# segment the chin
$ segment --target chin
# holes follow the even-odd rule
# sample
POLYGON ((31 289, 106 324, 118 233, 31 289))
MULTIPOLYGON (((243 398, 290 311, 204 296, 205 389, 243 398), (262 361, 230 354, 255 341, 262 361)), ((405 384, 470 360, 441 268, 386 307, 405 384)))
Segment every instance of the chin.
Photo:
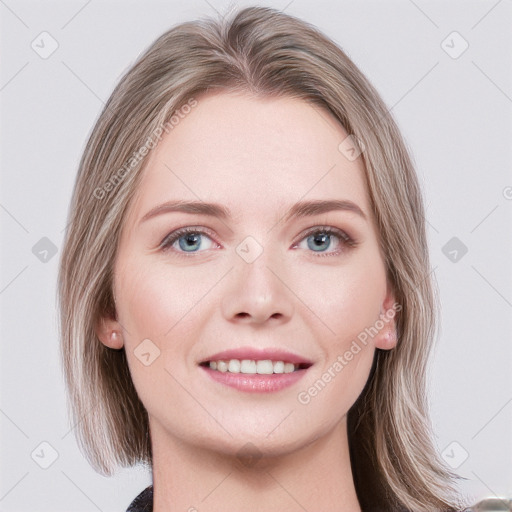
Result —
POLYGON ((258 421, 257 425, 245 416, 243 424, 231 431, 233 438, 226 434, 219 438, 206 440, 204 447, 209 450, 216 452, 220 455, 228 457, 234 457, 243 465, 247 465, 246 461, 254 461, 271 464, 276 458, 290 456, 307 448, 318 440, 332 432, 340 423, 331 424, 327 421, 317 424, 308 424, 306 427, 300 423, 284 425, 290 420, 293 413, 284 422, 282 416, 278 422, 273 420, 266 422, 258 421), (279 421, 283 422, 279 426, 279 421))

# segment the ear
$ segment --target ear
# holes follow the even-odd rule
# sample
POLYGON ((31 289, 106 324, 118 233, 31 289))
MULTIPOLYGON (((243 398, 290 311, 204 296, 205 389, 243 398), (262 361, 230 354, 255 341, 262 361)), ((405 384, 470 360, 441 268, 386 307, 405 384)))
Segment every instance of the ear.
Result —
POLYGON ((393 287, 388 283, 387 290, 385 298, 381 306, 381 310, 378 321, 375 324, 380 328, 374 339, 374 343, 375 347, 384 350, 389 350, 395 347, 397 343, 396 320, 397 313, 402 309, 401 305, 396 302, 393 287))
POLYGON ((98 321, 95 329, 97 336, 104 345, 110 348, 115 349, 121 349, 124 343, 122 335, 122 329, 120 324, 115 320, 111 318, 107 318, 103 317, 98 321))

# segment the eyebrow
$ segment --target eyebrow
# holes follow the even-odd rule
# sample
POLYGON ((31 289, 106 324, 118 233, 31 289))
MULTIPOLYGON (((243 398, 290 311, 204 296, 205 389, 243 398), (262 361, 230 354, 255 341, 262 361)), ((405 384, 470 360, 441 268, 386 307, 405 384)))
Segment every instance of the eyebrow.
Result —
MULTIPOLYGON (((140 223, 144 222, 154 217, 165 213, 176 212, 205 215, 215 217, 223 220, 227 220, 233 216, 228 208, 217 203, 209 203, 201 201, 168 201, 152 209, 143 216, 140 223)), ((285 216, 283 221, 287 222, 293 218, 307 217, 321 214, 333 211, 349 211, 355 213, 366 221, 368 217, 359 206, 353 202, 348 200, 310 200, 308 201, 301 201, 290 207, 288 212, 285 216)))

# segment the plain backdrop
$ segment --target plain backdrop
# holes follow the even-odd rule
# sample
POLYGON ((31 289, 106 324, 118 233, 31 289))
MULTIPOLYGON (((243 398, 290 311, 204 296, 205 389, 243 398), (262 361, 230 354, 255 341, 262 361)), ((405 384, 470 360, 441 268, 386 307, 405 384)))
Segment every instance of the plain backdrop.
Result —
MULTIPOLYGON (((441 330, 431 366, 430 402, 438 450, 465 480, 461 489, 476 501, 492 495, 512 498, 512 240, 512 57, 512 1, 333 1, 279 0, 259 3, 281 9, 316 25, 341 46, 375 85, 394 115, 414 156, 426 201, 432 270, 440 291, 442 309, 441 330)), ((109 479, 94 472, 79 452, 66 409, 64 385, 60 365, 55 295, 58 263, 70 198, 80 157, 92 127, 119 78, 159 35, 179 22, 227 11, 228 2, 220 1, 0 1, 1 30, 1 191, 0 195, 1 253, 0 298, 1 302, 0 511, 124 511, 133 498, 151 481, 151 475, 140 468, 125 469, 109 479)), ((232 5, 251 5, 243 0, 232 5)))

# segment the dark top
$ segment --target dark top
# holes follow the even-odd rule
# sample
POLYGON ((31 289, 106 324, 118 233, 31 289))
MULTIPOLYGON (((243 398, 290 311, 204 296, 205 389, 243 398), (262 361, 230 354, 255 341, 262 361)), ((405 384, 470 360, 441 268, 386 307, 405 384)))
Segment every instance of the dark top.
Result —
MULTIPOLYGON (((153 512, 153 487, 154 486, 150 485, 140 493, 132 502, 129 506, 126 512, 153 512)), ((463 512, 468 512, 471 510, 467 509, 463 512)))
MULTIPOLYGON (((154 486, 150 485, 142 491, 133 501, 129 506, 126 512, 153 512, 153 487, 154 486)), ((370 510, 373 512, 375 509, 371 508, 370 510)), ((401 510, 396 512, 403 512, 401 510)))
POLYGON ((140 493, 132 502, 129 506, 126 512, 153 512, 153 487, 154 486, 150 485, 140 493))

